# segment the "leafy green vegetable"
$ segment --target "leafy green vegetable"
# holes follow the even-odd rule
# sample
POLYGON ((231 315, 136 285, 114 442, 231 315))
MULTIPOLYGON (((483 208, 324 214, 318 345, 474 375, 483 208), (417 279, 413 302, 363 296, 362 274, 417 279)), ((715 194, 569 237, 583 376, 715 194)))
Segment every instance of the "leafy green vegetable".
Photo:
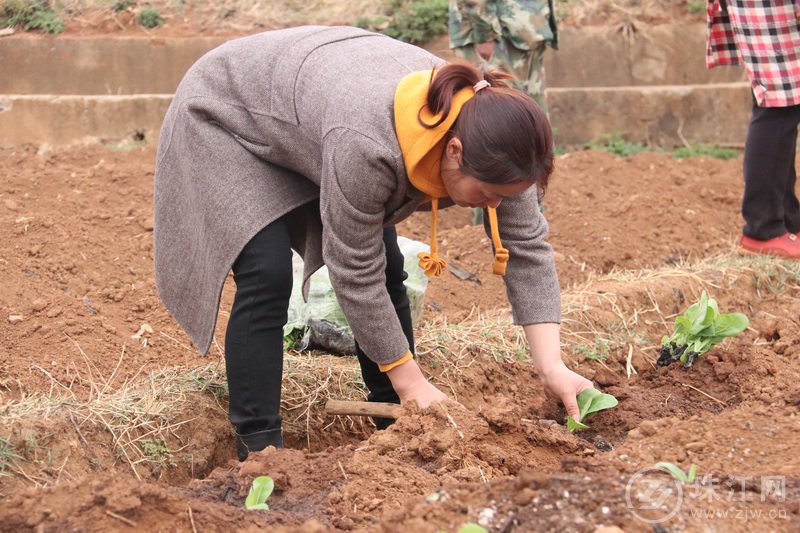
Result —
POLYGON ((245 507, 249 510, 268 510, 269 508, 266 502, 269 497, 272 493, 274 488, 274 482, 270 476, 260 476, 253 479, 252 486, 245 501, 245 507))
POLYGON ((440 500, 442 496, 442 491, 436 491, 426 497, 425 499, 426 503, 434 503, 440 500))
POLYGON ((702 355, 726 338, 737 335, 747 328, 749 321, 745 315, 738 313, 720 314, 716 300, 708 297, 707 293, 703 291, 699 302, 692 304, 683 314, 675 319, 674 332, 670 337, 663 336, 660 355, 657 362, 658 366, 666 366, 679 360, 688 368, 702 355))
POLYGON ((567 419, 567 427, 570 432, 580 429, 588 429, 591 427, 584 424, 574 419, 573 417, 569 416, 567 419))
POLYGON ((695 464, 691 464, 688 472, 684 472, 680 467, 672 463, 666 462, 656 463, 655 467, 666 471, 672 475, 675 478, 685 484, 689 484, 693 483, 696 477, 696 470, 697 468, 695 464))
POLYGON ((458 531, 458 533, 487 533, 487 530, 483 527, 477 524, 473 523, 468 523, 461 527, 458 531))
POLYGON ((574 431, 577 429, 587 429, 590 427, 581 422, 596 412, 614 407, 619 403, 613 395, 603 393, 593 388, 582 391, 577 397, 577 401, 579 409, 579 419, 577 420, 569 416, 567 420, 567 427, 569 431, 574 431))

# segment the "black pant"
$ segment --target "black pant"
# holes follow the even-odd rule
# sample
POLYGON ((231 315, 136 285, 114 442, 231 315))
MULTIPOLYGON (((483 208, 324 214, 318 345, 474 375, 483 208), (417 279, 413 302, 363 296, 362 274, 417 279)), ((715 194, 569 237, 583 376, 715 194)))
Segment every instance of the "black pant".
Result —
POLYGON ((742 205, 742 213, 745 223, 743 230, 744 235, 759 240, 767 240, 788 233, 800 232, 800 206, 795 190, 796 179, 795 158, 798 125, 800 121, 800 105, 785 107, 763 108, 754 103, 745 146, 744 165, 745 188, 742 205))
MULTIPOLYGON (((239 434, 244 435, 281 427, 280 405, 283 359, 283 327, 287 321, 287 314, 292 285, 291 251, 288 228, 284 219, 279 219, 262 230, 246 245, 233 265, 236 292, 227 328, 225 342, 226 367, 229 390, 229 418, 239 434)), ((403 282, 407 277, 403 269, 404 260, 397 244, 396 230, 392 227, 384 230, 383 238, 386 251, 386 286, 413 352, 413 333, 409 302, 403 282)), ((369 401, 400 403, 388 377, 364 353, 356 343, 358 357, 364 381, 369 391, 369 401)), ((376 420, 377 427, 385 427, 389 421, 376 420)))

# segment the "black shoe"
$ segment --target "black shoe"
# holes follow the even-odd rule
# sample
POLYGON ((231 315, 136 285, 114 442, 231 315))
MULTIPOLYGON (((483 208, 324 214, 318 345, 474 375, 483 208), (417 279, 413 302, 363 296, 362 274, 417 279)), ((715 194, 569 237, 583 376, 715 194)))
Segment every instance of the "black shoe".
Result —
POLYGON ((277 448, 283 448, 282 429, 269 429, 243 435, 236 433, 236 442, 237 454, 239 461, 244 461, 248 458, 249 453, 262 450, 269 446, 273 446, 277 448))

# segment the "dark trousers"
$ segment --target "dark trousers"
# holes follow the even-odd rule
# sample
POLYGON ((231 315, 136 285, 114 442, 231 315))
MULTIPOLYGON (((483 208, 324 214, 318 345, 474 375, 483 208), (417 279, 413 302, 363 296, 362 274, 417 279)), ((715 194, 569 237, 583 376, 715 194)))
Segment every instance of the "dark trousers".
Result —
POLYGON ((800 233, 800 206, 795 190, 796 179, 795 162, 796 145, 800 118, 800 105, 785 107, 762 108, 754 103, 745 146, 744 165, 745 188, 742 205, 742 213, 745 223, 743 230, 744 235, 759 240, 768 240, 789 233, 800 233))
MULTIPOLYGON (((283 327, 287 321, 287 314, 292 285, 292 257, 288 228, 284 219, 279 219, 262 230, 246 245, 233 265, 236 292, 226 332, 225 345, 226 366, 229 391, 229 417, 238 434, 245 435, 267 430, 278 430, 281 426, 280 406, 283 360, 283 327)), ((403 281, 408 277, 403 270, 404 258, 398 247, 396 230, 392 227, 384 230, 383 238, 386 251, 386 286, 413 352, 413 333, 409 302, 403 281)), ((399 403, 399 399, 386 374, 380 371, 378 365, 369 359, 357 344, 357 353, 364 381, 368 389, 370 401, 399 403)), ((376 420, 377 427, 385 427, 390 421, 376 420)))

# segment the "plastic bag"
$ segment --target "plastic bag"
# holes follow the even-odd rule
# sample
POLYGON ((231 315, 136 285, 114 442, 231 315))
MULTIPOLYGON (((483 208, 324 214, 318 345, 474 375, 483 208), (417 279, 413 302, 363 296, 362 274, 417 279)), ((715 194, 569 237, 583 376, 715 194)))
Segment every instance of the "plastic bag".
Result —
MULTIPOLYGON (((327 267, 323 267, 311 276, 308 302, 303 302, 302 289, 303 262, 299 254, 293 253, 293 286, 290 302, 287 323, 284 327, 284 344, 287 349, 303 350, 317 348, 336 354, 350 355, 355 353, 355 344, 353 335, 331 285, 327 267)), ((428 251, 428 244, 398 236, 398 245, 405 259, 404 269, 408 276, 405 283, 410 303, 412 323, 416 326, 423 313, 424 295, 428 280, 423 271, 418 265, 418 253, 428 251)))

